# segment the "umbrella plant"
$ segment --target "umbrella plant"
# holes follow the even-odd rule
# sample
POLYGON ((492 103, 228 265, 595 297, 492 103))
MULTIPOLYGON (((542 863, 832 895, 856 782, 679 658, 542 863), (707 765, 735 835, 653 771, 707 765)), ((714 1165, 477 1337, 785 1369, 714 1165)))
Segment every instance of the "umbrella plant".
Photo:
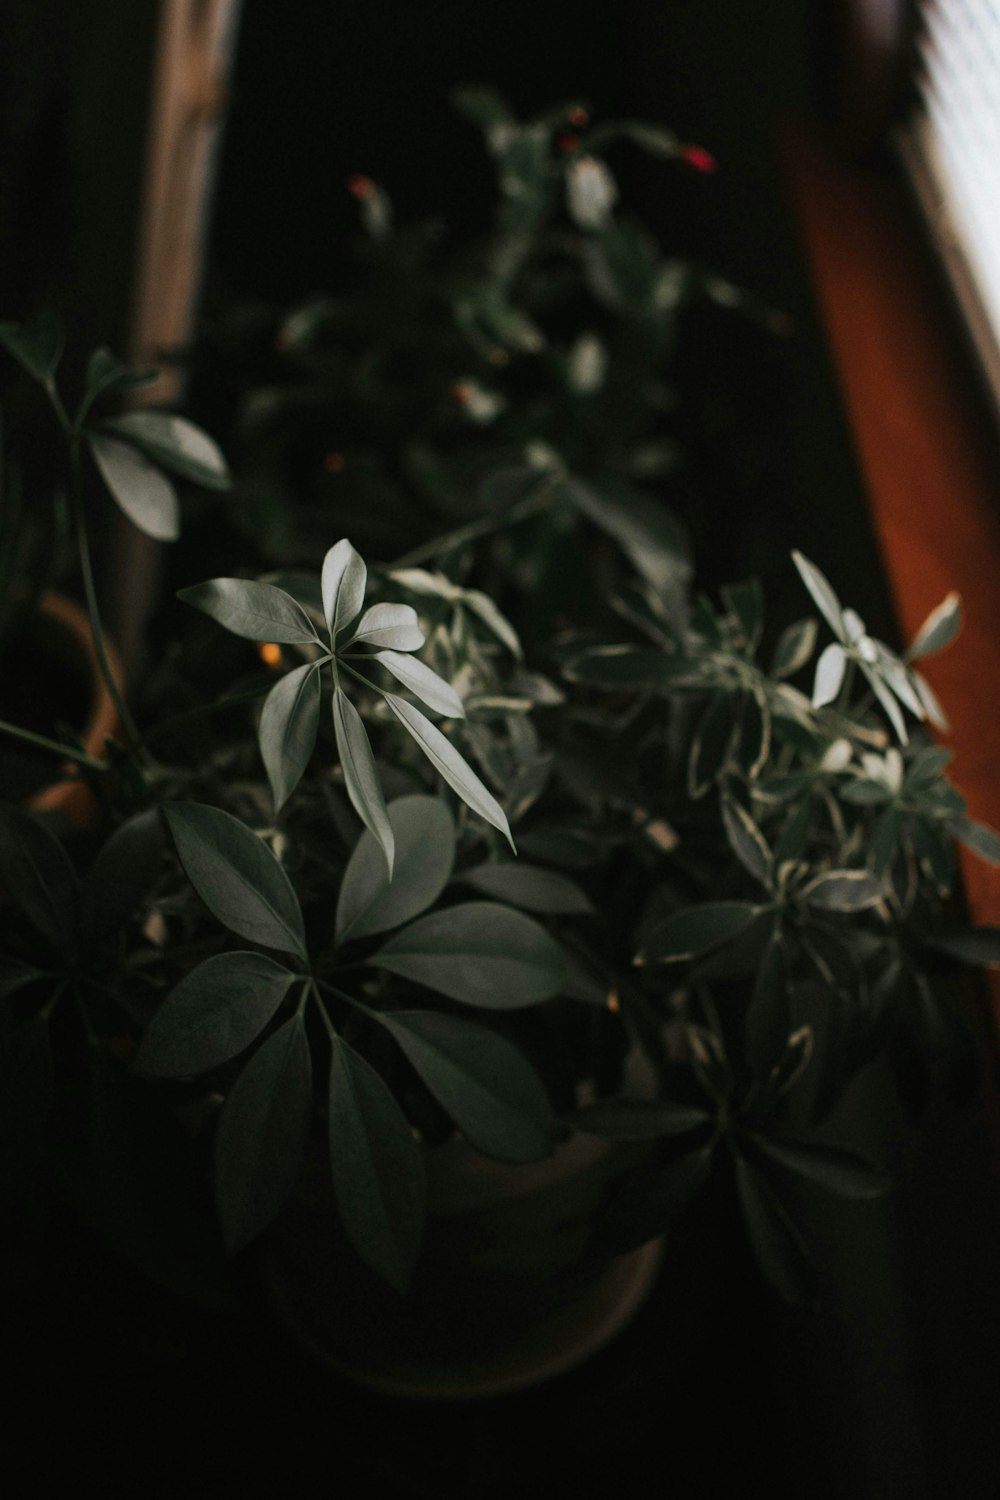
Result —
MULTIPOLYGON (((223 1245, 233 1254, 253 1245, 286 1210, 306 1154, 322 1141, 343 1240, 397 1292, 407 1287, 421 1253, 428 1154, 455 1135, 504 1164, 544 1159, 576 1132, 628 1147, 588 1230, 593 1246, 622 1251, 660 1234, 709 1182, 731 1182, 764 1273, 787 1296, 810 1295, 809 1254, 795 1216, 795 1178, 853 1197, 885 1191, 885 1167, 840 1137, 836 1111, 855 1077, 876 1059, 890 1059, 906 1101, 917 1104, 932 1074, 962 1075, 969 1049, 949 991, 957 965, 996 957, 996 933, 964 930, 956 898, 955 838, 997 863, 1000 839, 970 818, 924 725, 944 716, 918 664, 954 636, 961 612, 950 596, 902 653, 874 638, 815 563, 792 554, 811 612, 787 623, 766 619, 764 585, 741 580, 713 599, 697 592, 691 545, 660 484, 674 454, 667 383, 678 310, 694 286, 732 302, 721 284, 671 262, 619 208, 604 149, 622 139, 683 165, 692 151, 658 128, 595 125, 576 103, 523 125, 489 92, 463 95, 499 167, 500 201, 492 233, 439 264, 428 236, 397 231, 385 193, 365 178, 352 185, 369 231, 368 293, 298 309, 280 325, 281 379, 246 398, 232 496, 255 520, 215 578, 181 550, 182 588, 154 621, 148 669, 121 703, 121 734, 99 758, 47 741, 95 789, 97 824, 74 834, 14 806, 0 811, 0 1066, 14 1178, 68 1161, 71 1191, 101 1180, 101 1156, 133 1154, 125 1191, 149 1191, 136 1117, 178 1125, 173 1171, 210 1188, 223 1245), (285 438, 320 415, 323 450, 298 492, 285 438), (279 503, 260 526, 263 492, 279 503)), ((178 532, 177 478, 198 488, 181 502, 194 520, 230 477, 217 445, 186 419, 155 411, 94 417, 135 378, 99 351, 72 418, 55 384, 58 350, 47 325, 0 329, 0 340, 43 389, 65 440, 82 580, 99 654, 103 638, 88 550, 88 490, 100 477, 131 521, 162 540, 178 532)))

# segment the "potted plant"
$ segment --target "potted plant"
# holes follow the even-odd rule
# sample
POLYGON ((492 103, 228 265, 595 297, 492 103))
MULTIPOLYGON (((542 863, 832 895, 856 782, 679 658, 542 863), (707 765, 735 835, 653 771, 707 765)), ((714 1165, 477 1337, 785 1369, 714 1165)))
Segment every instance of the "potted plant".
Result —
MULTIPOLYGON (((434 469, 452 476, 419 523, 386 507, 384 536, 412 529, 396 562, 375 568, 337 527, 305 568, 305 541, 276 557, 258 528, 249 555, 215 578, 189 577, 156 626, 154 667, 121 715, 123 737, 98 764, 75 758, 99 795, 100 826, 66 843, 38 817, 8 808, 1 847, 5 1097, 14 1118, 85 1206, 111 1220, 136 1252, 166 1245, 177 1203, 263 1277, 272 1298, 328 1360, 347 1363, 382 1337, 381 1383, 485 1390, 566 1367, 632 1309, 656 1259, 647 1249, 703 1187, 731 1184, 765 1276, 787 1296, 809 1297, 809 1264, 790 1189, 800 1177, 847 1196, 883 1192, 886 1175, 827 1125, 852 1079, 876 1056, 926 1059, 959 1049, 960 1031, 937 985, 959 961, 994 957, 994 934, 964 932, 952 905, 954 836, 995 861, 997 836, 970 821, 919 721, 942 714, 915 663, 955 633, 958 601, 945 600, 903 655, 874 639, 814 564, 796 554, 799 577, 832 637, 813 664, 820 624, 808 617, 771 632, 759 583, 729 586, 716 604, 696 592, 685 532, 661 499, 633 482, 658 382, 646 365, 638 418, 612 390, 567 377, 566 341, 591 372, 603 359, 566 320, 561 238, 547 239, 552 190, 567 180, 578 236, 569 258, 599 301, 619 253, 647 288, 626 321, 647 351, 673 314, 664 270, 641 236, 619 234, 596 137, 559 144, 565 110, 522 128, 489 96, 474 96, 506 175, 498 261, 445 342, 503 372, 545 350, 555 395, 536 369, 510 370, 503 442, 480 440, 498 403, 458 402, 474 425, 428 468, 412 445, 441 412, 406 413, 390 466, 396 483, 434 469), (494 282, 520 288, 525 244, 539 256, 533 294, 554 318, 531 339, 494 282), (561 1353, 522 1346, 513 1364, 500 1335, 543 1321, 561 1353), (446 1368, 416 1357, 431 1326, 447 1347, 446 1368), (477 1354, 466 1338, 475 1304, 489 1353, 477 1354), (155 1133, 160 1176, 135 1143, 155 1133), (160 1215, 143 1239, 137 1202, 160 1215), (560 589, 553 549, 573 580, 560 589)), ((162 535, 174 512, 157 464, 221 486, 226 471, 213 443, 175 417, 136 413, 93 432, 88 406, 64 428, 72 451, 96 440, 98 465, 125 511, 162 535)), ((379 244, 389 210, 367 186, 359 192, 379 244)))

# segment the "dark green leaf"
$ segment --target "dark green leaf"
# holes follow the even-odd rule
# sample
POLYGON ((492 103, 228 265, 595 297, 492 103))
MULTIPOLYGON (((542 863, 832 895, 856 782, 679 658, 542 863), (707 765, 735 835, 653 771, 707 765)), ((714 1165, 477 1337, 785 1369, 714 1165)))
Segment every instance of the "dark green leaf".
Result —
POLYGON ((269 780, 276 813, 280 810, 301 779, 315 746, 318 731, 321 702, 320 668, 313 663, 298 667, 283 677, 270 691, 263 705, 258 730, 260 749, 269 780))
POLYGON ((691 797, 697 799, 707 791, 726 762, 735 733, 735 723, 731 696, 725 693, 718 693, 712 697, 699 722, 691 747, 688 766, 688 789, 691 797))
MULTIPOLYGON (((188 419, 163 411, 140 410, 107 420, 101 424, 101 432, 110 432, 115 439, 123 439, 154 463, 206 488, 219 491, 229 490, 231 482, 225 459, 214 440, 188 419)), ((95 437, 91 441, 103 441, 95 437)))
POLYGON ((253 1240, 273 1219, 289 1196, 297 1175, 307 1139, 312 1108, 312 1074, 310 1052, 302 1017, 296 1014, 258 1048, 230 1090, 220 1115, 215 1144, 215 1175, 216 1201, 227 1250, 232 1254, 253 1240))
POLYGON ((737 745, 737 756, 746 778, 751 781, 757 778, 764 766, 770 749, 771 737, 771 723, 770 712, 760 684, 755 684, 742 698, 737 745))
POLYGON ((198 895, 215 917, 233 932, 258 944, 306 957, 304 926, 298 901, 286 873, 264 842, 249 828, 227 812, 197 803, 167 803, 164 812, 182 864, 198 895))
POLYGON ((771 877, 772 859, 771 852, 763 835, 751 816, 732 796, 724 795, 721 799, 722 818, 729 843, 740 862, 753 877, 764 885, 768 885, 771 877))
POLYGON ((252 1043, 278 1011, 295 977, 288 969, 263 954, 252 952, 230 952, 209 957, 181 980, 158 1009, 143 1036, 134 1064, 135 1071, 149 1076, 180 1077, 207 1071, 235 1058, 252 1043))
POLYGON ((332 707, 336 744, 349 799, 365 826, 376 838, 382 850, 390 880, 394 869, 394 838, 371 745, 361 716, 338 685, 333 694, 332 707))
POLYGON ((721 593, 726 606, 738 622, 747 650, 752 653, 759 642, 763 624, 764 604, 763 590, 758 579, 753 579, 737 584, 723 587, 721 593))
POLYGON ((483 864, 462 873, 459 878, 482 894, 535 913, 557 915, 578 915, 593 912, 593 907, 583 890, 566 876, 518 860, 514 862, 483 864))
POLYGON ((420 1246, 425 1212, 424 1160, 409 1123, 384 1081, 360 1055, 338 1037, 333 1039, 329 1096, 329 1146, 336 1201, 345 1232, 362 1259, 400 1293, 406 1291, 420 1246))
POLYGON ((493 1009, 511 1009, 536 1004, 560 993, 566 981, 566 967, 561 948, 538 923, 523 914, 493 903, 471 902, 431 913, 396 934, 370 961, 377 966, 432 988, 462 1003, 493 1009))
POLYGON ((10 322, 0 323, 0 343, 34 379, 45 385, 49 384, 59 363, 64 345, 64 332, 60 319, 51 309, 45 309, 29 324, 20 325, 10 322))
POLYGON ((663 1234, 679 1219, 708 1181, 714 1153, 712 1143, 638 1174, 609 1199, 604 1219, 598 1223, 595 1235, 597 1242, 618 1253, 633 1249, 663 1234))
POLYGON ((790 677, 803 668, 812 656, 818 631, 817 623, 814 618, 808 618, 799 621, 786 628, 777 643, 771 668, 771 675, 778 678, 790 677))
POLYGON ((366 564, 346 538, 340 541, 326 553, 322 566, 321 583, 323 610, 332 639, 355 619, 362 609, 367 582, 366 564))
POLYGON ((623 1097, 612 1097, 582 1107, 569 1116, 566 1122, 580 1132, 618 1141, 643 1141, 684 1134, 704 1127, 712 1118, 705 1109, 671 1102, 623 1097))
POLYGON ((751 999, 745 1021, 746 1055, 756 1074, 766 1077, 783 1051, 791 1028, 788 989, 788 970, 786 945, 779 931, 775 930, 771 936, 756 975, 751 999))
POLYGON ((900 837, 901 815, 896 807, 890 807, 879 817, 872 835, 870 849, 870 862, 873 875, 880 881, 884 880, 899 849, 900 837))
POLYGON ((959 960, 974 965, 991 967, 1000 965, 1000 926, 981 926, 962 931, 921 937, 925 945, 959 960))
POLYGON ((507 819, 500 805, 472 770, 450 741, 414 707, 391 693, 387 693, 384 698, 390 709, 411 735, 442 777, 469 807, 502 833, 514 848, 507 819))
POLYGON ((91 435, 89 444, 95 461, 112 497, 120 508, 139 530, 157 541, 173 541, 179 536, 179 502, 172 483, 145 455, 125 442, 107 436, 91 435))
POLYGON ((814 1268, 801 1237, 765 1179, 738 1154, 734 1160, 737 1190, 750 1242, 762 1272, 769 1283, 784 1299, 798 1305, 812 1305, 816 1295, 816 1277, 814 1268))
POLYGON ((88 362, 85 379, 84 397, 75 419, 76 430, 80 430, 93 403, 104 395, 148 384, 156 379, 158 373, 155 369, 134 370, 120 363, 107 348, 102 347, 93 352, 88 362))
POLYGON ((613 645, 587 649, 567 660, 562 669, 565 677, 586 686, 604 687, 615 690, 652 690, 676 686, 678 676, 691 675, 691 662, 673 658, 663 651, 652 648, 627 645, 613 645))
POLYGON ((883 1196, 891 1186, 890 1179, 863 1157, 845 1149, 820 1142, 795 1139, 783 1139, 754 1132, 750 1138, 754 1149, 794 1174, 806 1178, 838 1196, 855 1199, 870 1199, 883 1196))
POLYGON ((47 972, 8 956, 0 955, 0 1000, 41 979, 47 977, 47 972))
POLYGON ((387 814, 394 840, 395 858, 391 881, 379 843, 369 831, 363 833, 352 854, 341 885, 336 918, 337 943, 398 927, 427 909, 437 900, 451 875, 456 849, 454 824, 447 806, 439 799, 423 795, 413 795, 396 799, 388 805, 387 814))
POLYGON ((47 827, 25 812, 9 807, 0 809, 0 877, 10 899, 55 947, 64 950, 73 946, 78 934, 80 909, 79 881, 63 845, 47 827))
POLYGON ((636 962, 641 964, 686 960, 708 952, 733 939, 746 930, 765 908, 744 901, 707 903, 676 913, 651 934, 636 962))
POLYGON ((868 872, 860 870, 835 870, 819 876, 802 889, 801 898, 806 903, 819 909, 847 913, 859 912, 878 903, 884 895, 883 882, 868 872))
POLYGON ((548 1096, 534 1069, 512 1043, 482 1025, 433 1012, 401 1011, 377 1016, 381 1024, 391 1032, 420 1077, 469 1142, 479 1150, 498 1160, 514 1163, 533 1161, 549 1155, 554 1142, 554 1118, 548 1096))
POLYGON ((308 617, 296 600, 282 590, 272 585, 234 578, 217 578, 179 591, 178 598, 209 615, 233 634, 250 640, 283 643, 319 643, 316 633, 308 617))
POLYGON ((949 828, 955 837, 982 859, 993 865, 1000 864, 1000 835, 993 829, 986 825, 966 817, 960 817, 949 821, 949 828))
POLYGON ((961 624, 961 599, 957 593, 951 592, 930 614, 920 628, 906 655, 909 660, 919 659, 941 650, 950 643, 957 633, 961 624))
POLYGON ((158 809, 150 808, 133 816, 119 826, 102 847, 87 877, 84 894, 87 931, 103 934, 117 929, 132 916, 154 888, 162 868, 165 845, 164 832, 158 809))
POLYGON ((598 482, 569 479, 567 492, 575 506, 625 553, 637 571, 661 594, 673 592, 687 582, 691 573, 689 542, 684 528, 673 513, 661 502, 633 488, 617 477, 605 476, 598 482))

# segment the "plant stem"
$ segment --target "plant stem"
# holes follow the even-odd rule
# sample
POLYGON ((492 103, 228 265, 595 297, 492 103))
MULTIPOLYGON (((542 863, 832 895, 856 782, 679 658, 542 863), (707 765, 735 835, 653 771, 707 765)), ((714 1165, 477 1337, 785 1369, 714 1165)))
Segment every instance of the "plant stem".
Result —
POLYGON ((79 440, 75 438, 71 445, 71 501, 74 517, 78 551, 93 642, 100 672, 132 749, 145 755, 143 743, 137 727, 121 693, 108 657, 104 632, 99 613, 82 500, 82 481, 79 440))
POLYGON ((77 750, 71 747, 0 719, 0 732, 4 733, 72 762, 85 765, 92 769, 103 772, 108 770, 108 763, 82 750, 77 750))
POLYGON ((558 485, 563 475, 547 476, 545 481, 506 511, 477 518, 418 547, 403 555, 387 566, 385 571, 390 572, 431 560, 441 553, 501 530, 547 508, 557 493, 558 485))

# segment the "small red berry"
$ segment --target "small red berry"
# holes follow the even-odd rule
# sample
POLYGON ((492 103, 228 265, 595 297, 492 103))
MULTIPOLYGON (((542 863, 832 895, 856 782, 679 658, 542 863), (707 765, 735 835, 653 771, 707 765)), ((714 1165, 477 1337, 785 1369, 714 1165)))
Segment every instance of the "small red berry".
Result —
POLYGON ((695 170, 704 173, 712 173, 718 169, 718 163, 712 154, 703 147, 696 145, 682 146, 679 153, 682 160, 689 166, 695 170))
POLYGON ((344 458, 342 454, 335 451, 331 451, 326 454, 323 459, 323 467, 325 471, 331 474, 335 474, 341 472, 344 467, 344 458))
POLYGON ((375 184, 372 179, 362 174, 354 174, 347 179, 346 185, 347 189, 352 195, 360 200, 372 198, 376 190, 375 184))
POLYGON ((570 107, 567 111, 567 121, 576 129, 583 129, 590 123, 590 116, 588 110, 582 106, 576 105, 570 107))
POLYGON ((450 399, 457 405, 466 405, 470 399, 472 394, 471 386, 464 382, 459 382, 452 386, 449 393, 450 399))

